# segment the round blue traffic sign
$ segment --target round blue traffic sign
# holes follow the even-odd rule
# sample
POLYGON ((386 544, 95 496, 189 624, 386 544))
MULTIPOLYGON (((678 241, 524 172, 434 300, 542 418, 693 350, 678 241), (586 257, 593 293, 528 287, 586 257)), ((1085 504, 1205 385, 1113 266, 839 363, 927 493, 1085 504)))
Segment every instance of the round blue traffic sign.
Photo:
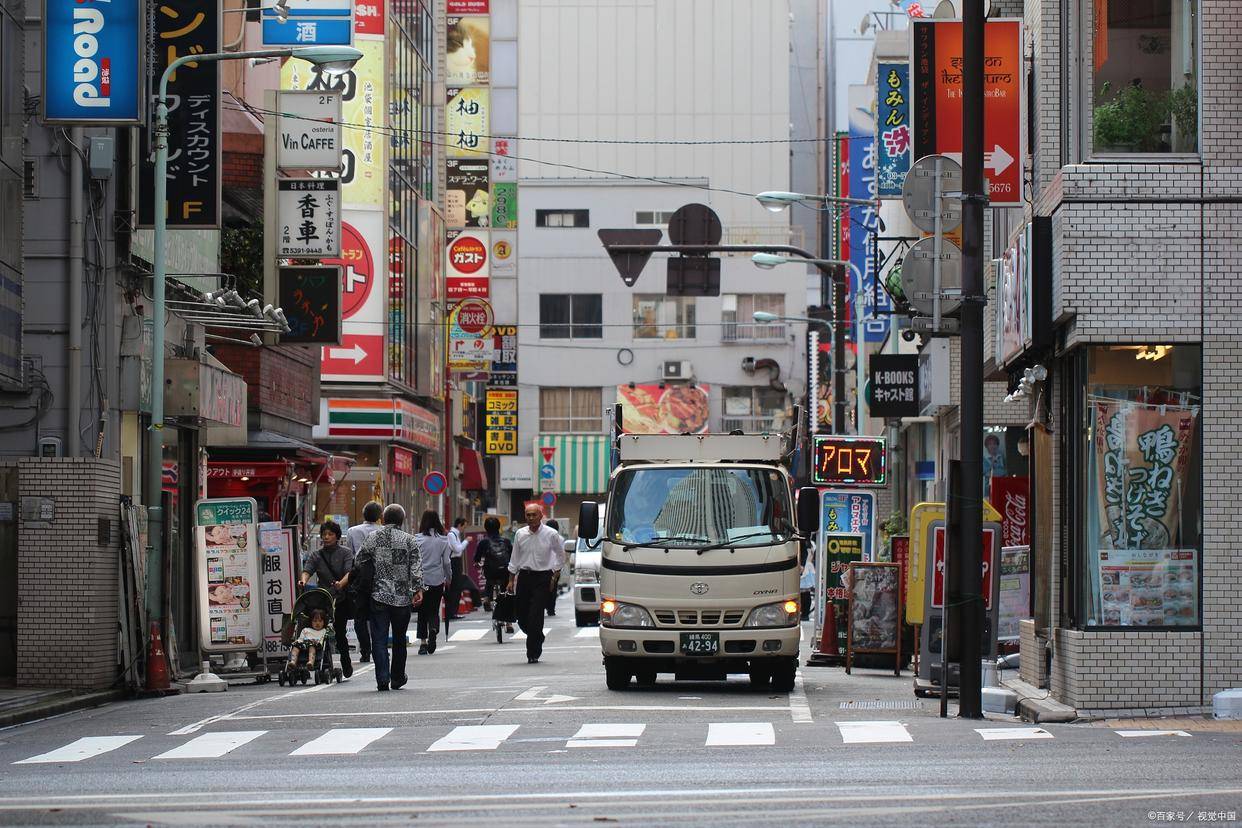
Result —
POLYGON ((548 491, 542 493, 541 500, 544 506, 551 507, 555 505, 556 501, 556 496, 554 492, 548 491))
POLYGON ((447 479, 444 474, 438 471, 430 471, 423 477, 422 486, 425 492, 432 495, 438 495, 444 492, 447 487, 447 479))

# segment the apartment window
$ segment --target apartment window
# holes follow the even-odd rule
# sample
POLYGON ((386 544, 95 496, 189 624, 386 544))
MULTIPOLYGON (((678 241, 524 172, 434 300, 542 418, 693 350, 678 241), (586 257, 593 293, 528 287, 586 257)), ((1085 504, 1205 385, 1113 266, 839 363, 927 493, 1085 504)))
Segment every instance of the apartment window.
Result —
POLYGON ((598 294, 540 294, 540 337, 546 339, 602 339, 602 296, 598 294))
POLYGON ((756 311, 770 313, 779 317, 785 314, 785 294, 723 294, 722 299, 722 340, 729 341, 784 340, 786 331, 785 322, 756 322, 753 315, 756 311))
POLYGON ((603 415, 602 394, 600 388, 545 387, 540 389, 540 433, 599 433, 603 431, 603 415))
POLYGON ((638 339, 691 339, 695 338, 696 304, 694 297, 673 297, 661 295, 634 295, 633 303, 634 337, 638 339))
POLYGON ((727 431, 738 429, 748 432, 762 432, 776 430, 779 425, 778 420, 783 420, 787 402, 786 393, 771 388, 746 386, 726 386, 723 390, 722 399, 723 413, 722 430, 727 431))
POLYGON ((640 225, 645 225, 668 226, 674 211, 636 211, 635 216, 635 224, 640 225))
POLYGON ((589 210, 537 209, 536 214, 536 226, 552 228, 584 228, 589 227, 589 210))
POLYGON ((1097 153, 1188 153, 1197 152, 1198 118, 1197 77, 1197 0, 1084 0, 1084 11, 1091 21, 1087 36, 1091 55, 1093 147, 1097 153))

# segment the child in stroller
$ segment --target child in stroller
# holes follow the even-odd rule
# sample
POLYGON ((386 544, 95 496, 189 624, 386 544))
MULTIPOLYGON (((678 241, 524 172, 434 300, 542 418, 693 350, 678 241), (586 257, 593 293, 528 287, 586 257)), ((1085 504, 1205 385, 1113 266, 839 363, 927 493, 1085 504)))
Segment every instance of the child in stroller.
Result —
POLYGON ((333 666, 333 652, 334 634, 330 621, 333 616, 333 600, 331 594, 321 589, 314 589, 303 593, 294 604, 293 613, 286 625, 283 636, 289 649, 289 660, 277 677, 282 686, 287 683, 291 685, 299 681, 304 684, 313 676, 316 685, 342 679, 342 670, 333 666))

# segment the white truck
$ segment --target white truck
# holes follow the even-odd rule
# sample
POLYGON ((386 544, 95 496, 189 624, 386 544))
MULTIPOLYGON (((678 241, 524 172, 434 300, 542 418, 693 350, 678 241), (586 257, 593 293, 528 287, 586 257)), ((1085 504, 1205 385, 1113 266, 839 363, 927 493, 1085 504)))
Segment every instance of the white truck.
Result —
POLYGON ((624 690, 632 679, 650 685, 660 673, 672 673, 676 679, 723 680, 730 674, 748 674, 753 685, 788 693, 794 686, 800 645, 799 560, 801 547, 818 528, 818 499, 813 488, 801 493, 795 517, 785 441, 781 434, 746 435, 737 433, 693 435, 619 435, 616 466, 610 479, 605 524, 600 522, 601 504, 588 501, 580 506, 578 538, 600 538, 600 638, 608 688, 624 690))

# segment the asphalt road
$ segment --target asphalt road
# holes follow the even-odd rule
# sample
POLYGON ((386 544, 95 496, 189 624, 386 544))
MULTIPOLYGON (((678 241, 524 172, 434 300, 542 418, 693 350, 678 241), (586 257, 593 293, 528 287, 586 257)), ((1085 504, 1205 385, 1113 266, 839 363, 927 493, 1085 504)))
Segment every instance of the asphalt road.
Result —
POLYGON ((727 683, 662 683, 621 693, 606 690, 594 632, 575 629, 570 605, 562 598, 560 614, 551 620, 543 662, 528 666, 521 641, 497 644, 482 613, 452 626, 453 638, 432 656, 411 658, 411 683, 399 691, 377 694, 368 664, 344 684, 319 687, 235 686, 227 692, 118 703, 0 731, 0 824, 299 825, 378 823, 544 825, 925 824, 1140 825, 1174 821, 1229 823, 1242 817, 1242 733, 1128 734, 1073 724, 1033 727, 1010 719, 939 719, 936 702, 915 700, 908 675, 804 667, 795 693, 753 692, 741 678, 727 683))

